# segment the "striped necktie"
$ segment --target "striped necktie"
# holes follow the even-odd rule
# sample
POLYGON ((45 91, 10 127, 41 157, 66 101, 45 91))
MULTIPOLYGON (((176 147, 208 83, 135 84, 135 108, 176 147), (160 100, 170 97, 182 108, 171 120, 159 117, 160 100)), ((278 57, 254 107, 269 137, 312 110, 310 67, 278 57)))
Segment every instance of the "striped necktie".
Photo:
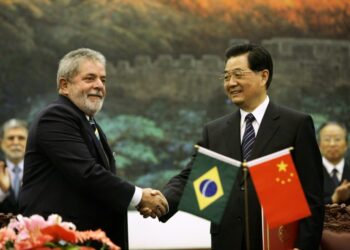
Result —
POLYGON ((14 174, 13 185, 13 189, 16 201, 18 198, 20 187, 20 182, 21 182, 20 178, 20 174, 21 170, 19 166, 17 165, 15 165, 12 171, 14 174))
POLYGON ((255 119, 256 118, 252 115, 254 114, 249 113, 245 118, 246 125, 245 130, 243 137, 242 144, 242 150, 243 158, 244 160, 248 160, 250 156, 253 146, 255 139, 255 132, 252 124, 255 119))

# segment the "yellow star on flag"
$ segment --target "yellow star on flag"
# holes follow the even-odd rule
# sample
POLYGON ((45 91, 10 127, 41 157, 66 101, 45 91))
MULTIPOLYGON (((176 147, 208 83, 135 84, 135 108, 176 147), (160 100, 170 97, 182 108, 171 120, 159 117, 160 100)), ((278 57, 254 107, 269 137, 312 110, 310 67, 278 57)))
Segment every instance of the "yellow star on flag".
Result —
POLYGON ((277 163, 278 170, 279 172, 283 172, 281 171, 286 172, 287 170, 287 166, 289 166, 285 163, 283 162, 285 161, 281 161, 278 165, 277 163))

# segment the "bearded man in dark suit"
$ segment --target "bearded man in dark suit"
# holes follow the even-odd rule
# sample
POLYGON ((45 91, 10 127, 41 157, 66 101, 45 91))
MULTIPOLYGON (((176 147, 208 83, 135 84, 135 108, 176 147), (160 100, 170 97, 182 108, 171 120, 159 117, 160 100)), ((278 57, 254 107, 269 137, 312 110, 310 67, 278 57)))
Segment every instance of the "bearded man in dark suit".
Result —
POLYGON ((70 52, 61 59, 57 75, 58 100, 52 103, 38 114, 30 129, 24 163, 24 171, 23 184, 20 197, 20 210, 25 215, 39 214, 46 217, 54 212, 61 215, 65 221, 73 222, 79 230, 92 230, 100 228, 106 232, 108 237, 124 250, 128 248, 127 210, 129 206, 145 207, 153 211, 152 216, 160 216, 166 214, 168 204, 160 192, 139 188, 117 176, 115 161, 105 135, 93 117, 102 107, 106 92, 106 61, 104 56, 99 52, 89 49, 79 49, 70 52))
MULTIPOLYGON (((254 159, 293 146, 292 156, 309 205, 312 213, 311 217, 300 220, 295 249, 312 250, 318 249, 321 237, 323 224, 323 201, 322 162, 315 135, 314 125, 312 119, 309 115, 278 105, 270 100, 267 94, 273 75, 273 63, 270 53, 260 45, 246 44, 233 46, 226 51, 226 63, 224 73, 224 88, 231 101, 239 107, 239 111, 217 119, 204 126, 202 139, 199 145, 224 155, 241 161, 254 159), (242 149, 243 137, 248 121, 253 127, 255 139, 247 144, 249 154, 243 155, 242 149), (245 117, 251 117, 249 122, 245 117)), ((262 239, 261 208, 250 175, 246 177, 248 188, 248 199, 249 207, 247 216, 244 211, 244 200, 243 173, 241 172, 237 177, 226 209, 220 224, 211 224, 212 249, 217 250, 247 249, 247 244, 252 249, 262 249, 262 239), (249 214, 249 237, 245 238, 247 228, 245 224, 245 219, 249 214)), ((162 222, 168 220, 176 211, 185 185, 191 170, 191 164, 178 175, 172 178, 162 192, 168 200, 170 211, 166 216, 161 217, 162 222)))

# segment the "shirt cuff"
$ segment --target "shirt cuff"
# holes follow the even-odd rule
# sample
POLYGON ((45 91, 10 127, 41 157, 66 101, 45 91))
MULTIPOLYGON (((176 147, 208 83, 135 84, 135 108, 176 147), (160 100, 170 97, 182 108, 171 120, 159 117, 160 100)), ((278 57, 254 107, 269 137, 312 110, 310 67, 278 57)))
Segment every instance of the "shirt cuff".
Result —
POLYGON ((135 186, 135 190, 134 194, 132 198, 129 206, 132 207, 134 207, 138 206, 141 201, 142 197, 142 189, 139 187, 135 186))

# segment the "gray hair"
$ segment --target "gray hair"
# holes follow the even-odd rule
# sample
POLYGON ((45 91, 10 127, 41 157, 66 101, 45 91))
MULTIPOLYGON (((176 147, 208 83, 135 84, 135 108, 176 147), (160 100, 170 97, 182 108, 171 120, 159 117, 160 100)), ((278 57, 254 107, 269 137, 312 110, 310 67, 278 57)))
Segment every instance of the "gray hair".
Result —
POLYGON ((0 133, 0 139, 3 139, 4 137, 5 131, 9 129, 18 128, 25 128, 23 129, 28 130, 28 126, 26 121, 14 118, 7 121, 2 125, 0 133))
POLYGON ((60 61, 57 73, 57 89, 59 89, 59 81, 63 78, 69 80, 76 76, 78 74, 79 68, 81 61, 85 60, 89 60, 96 61, 102 63, 105 67, 106 63, 106 60, 104 56, 99 52, 91 49, 85 48, 79 48, 81 49, 74 50, 65 55, 60 61))
POLYGON ((329 121, 322 123, 318 130, 318 140, 320 140, 320 134, 323 128, 324 128, 329 125, 335 125, 339 127, 344 131, 345 135, 345 140, 347 144, 348 142, 348 132, 347 128, 345 124, 337 121, 329 121))

